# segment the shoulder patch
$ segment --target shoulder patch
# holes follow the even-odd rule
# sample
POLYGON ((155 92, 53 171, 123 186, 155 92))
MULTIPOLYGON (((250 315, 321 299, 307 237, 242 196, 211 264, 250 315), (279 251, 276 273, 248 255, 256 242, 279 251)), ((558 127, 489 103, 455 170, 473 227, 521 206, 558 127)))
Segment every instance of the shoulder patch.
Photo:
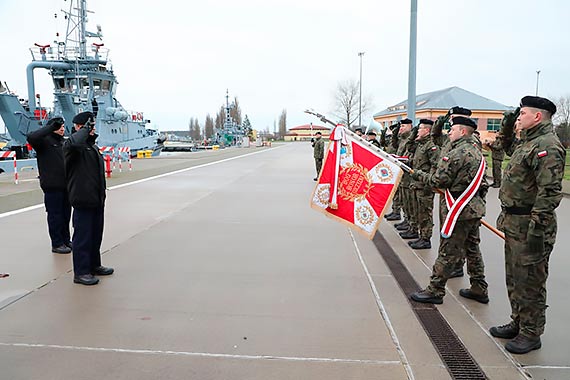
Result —
POLYGON ((540 158, 544 157, 548 155, 548 152, 545 150, 537 153, 538 158, 540 158))
POLYGON ((445 156, 441 158, 443 159, 442 160, 447 162, 449 159, 449 157, 445 156))
POLYGON ((430 149, 433 151, 437 150, 437 146, 434 146, 430 149))

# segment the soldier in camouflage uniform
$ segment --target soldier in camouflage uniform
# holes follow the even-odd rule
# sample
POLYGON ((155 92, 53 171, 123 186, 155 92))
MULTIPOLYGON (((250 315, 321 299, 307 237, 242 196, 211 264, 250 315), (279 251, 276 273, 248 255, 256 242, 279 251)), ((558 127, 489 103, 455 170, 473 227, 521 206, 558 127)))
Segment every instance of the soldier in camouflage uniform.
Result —
MULTIPOLYGON (((440 147, 440 156, 442 157, 446 155, 452 147, 448 135, 442 133, 442 130, 445 123, 457 116, 471 117, 472 111, 466 108, 458 106, 454 106, 448 110, 448 113, 444 116, 438 117, 432 128, 431 133, 432 140, 436 146, 440 147)), ((463 268, 465 263, 465 257, 460 260, 457 266, 451 274, 450 278, 462 277, 464 274, 463 268)), ((444 195, 442 193, 439 197, 439 211, 440 229, 445 219, 443 211, 446 207, 444 195)))
MULTIPOLYGON (((387 136, 387 131, 384 129, 381 135, 381 146, 383 146, 386 152, 390 154, 396 154, 398 146, 399 136, 399 132, 401 124, 399 122, 388 127, 392 132, 390 136, 387 136)), ((393 198, 392 205, 392 212, 384 216, 386 220, 393 221, 397 221, 401 219, 401 204, 398 193, 397 191, 393 198)))
POLYGON ((566 153, 554 131, 551 117, 556 111, 556 106, 548 99, 532 96, 527 96, 521 99, 520 114, 516 120, 521 131, 519 141, 515 141, 513 128, 515 113, 505 114, 501 131, 503 147, 512 158, 505 170, 499 194, 502 210, 496 225, 505 233, 505 266, 507 290, 511 306, 511 322, 505 325, 492 327, 489 332, 495 337, 511 339, 505 346, 508 351, 518 354, 523 354, 541 347, 541 336, 545 329, 546 293, 546 284, 549 267, 549 258, 554 246, 557 229, 557 221, 555 210, 562 200, 562 184, 566 153))
POLYGON ((324 141, 323 141, 321 132, 316 132, 316 136, 314 141, 313 143, 315 164, 317 175, 314 179, 314 181, 317 181, 322 167, 322 164, 324 156, 324 141))
MULTIPOLYGON (((418 223, 419 231, 419 239, 408 243, 411 248, 416 249, 430 249, 433 229, 433 209, 434 193, 431 187, 421 181, 412 179, 412 188, 415 194, 416 208, 416 219, 418 223)), ((439 161, 439 149, 433 142, 430 137, 431 128, 434 122, 428 119, 421 119, 419 123, 418 135, 416 138, 417 146, 413 156, 412 167, 416 170, 420 170, 430 174, 434 173, 439 161)))
MULTIPOLYGON (((404 173, 396 193, 398 206, 403 208, 404 214, 404 221, 400 223, 395 224, 395 227, 400 231, 408 231, 410 221, 409 206, 406 202, 408 195, 410 183, 410 174, 404 173)), ((398 156, 407 156, 408 152, 409 137, 411 136, 412 122, 410 119, 404 119, 400 121, 400 128, 398 133, 398 137, 396 141, 397 149, 395 154, 398 156)))
MULTIPOLYGON (((481 219, 485 213, 485 199, 478 187, 476 192, 459 214, 454 229, 449 237, 440 239, 440 245, 437 258, 434 264, 429 286, 424 290, 413 293, 409 296, 417 302, 441 304, 445 293, 445 285, 451 274, 463 257, 468 256, 468 270, 471 285, 470 289, 461 289, 459 295, 484 303, 489 303, 487 290, 488 286, 485 280, 483 259, 479 249, 481 219)), ((435 173, 430 174, 418 169, 412 174, 413 178, 419 180, 434 188, 448 189, 454 198, 458 199, 474 181, 483 158, 472 135, 477 126, 474 121, 466 117, 458 116, 453 119, 449 136, 451 143, 451 149, 446 155, 442 156, 435 173)), ((445 215, 450 211, 445 207, 445 215)))
POLYGON ((491 152, 492 164, 493 183, 490 187, 499 188, 501 183, 502 177, 502 161, 503 163, 505 153, 502 146, 502 139, 499 134, 494 141, 487 141, 485 145, 491 152))

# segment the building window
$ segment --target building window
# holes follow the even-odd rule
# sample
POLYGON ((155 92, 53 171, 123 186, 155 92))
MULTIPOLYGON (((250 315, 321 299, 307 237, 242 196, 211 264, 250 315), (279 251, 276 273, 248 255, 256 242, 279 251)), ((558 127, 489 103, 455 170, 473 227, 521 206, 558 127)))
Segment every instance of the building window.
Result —
POLYGON ((501 119, 487 119, 487 130, 490 131, 498 131, 500 128, 501 123, 501 119))

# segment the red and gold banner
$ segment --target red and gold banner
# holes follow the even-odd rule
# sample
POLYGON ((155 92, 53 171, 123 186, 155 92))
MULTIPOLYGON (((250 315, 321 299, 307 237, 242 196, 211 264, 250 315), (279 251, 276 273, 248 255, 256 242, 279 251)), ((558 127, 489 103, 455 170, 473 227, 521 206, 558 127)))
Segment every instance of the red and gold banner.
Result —
POLYGON ((311 207, 318 211, 322 212, 326 215, 353 227, 368 237, 372 239, 385 212, 386 207, 391 201, 402 175, 402 169, 395 163, 389 159, 385 153, 342 126, 337 126, 330 135, 331 141, 328 146, 320 176, 311 198, 311 207))

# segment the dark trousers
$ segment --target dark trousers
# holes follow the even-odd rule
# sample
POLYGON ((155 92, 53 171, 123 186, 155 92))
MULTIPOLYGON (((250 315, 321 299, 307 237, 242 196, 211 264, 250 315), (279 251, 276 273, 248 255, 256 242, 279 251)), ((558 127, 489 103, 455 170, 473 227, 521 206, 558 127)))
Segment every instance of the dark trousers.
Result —
POLYGON ((95 208, 74 208, 73 215, 73 225, 74 229, 73 238, 73 260, 74 274, 77 276, 92 273, 95 267, 101 266, 100 248, 102 240, 104 223, 104 207, 99 207, 95 208))
POLYGON ((69 243, 70 241, 70 230, 69 225, 71 217, 71 206, 69 202, 67 191, 51 191, 49 192, 44 192, 44 203, 46 208, 48 229, 51 241, 52 247, 56 248, 69 243))

